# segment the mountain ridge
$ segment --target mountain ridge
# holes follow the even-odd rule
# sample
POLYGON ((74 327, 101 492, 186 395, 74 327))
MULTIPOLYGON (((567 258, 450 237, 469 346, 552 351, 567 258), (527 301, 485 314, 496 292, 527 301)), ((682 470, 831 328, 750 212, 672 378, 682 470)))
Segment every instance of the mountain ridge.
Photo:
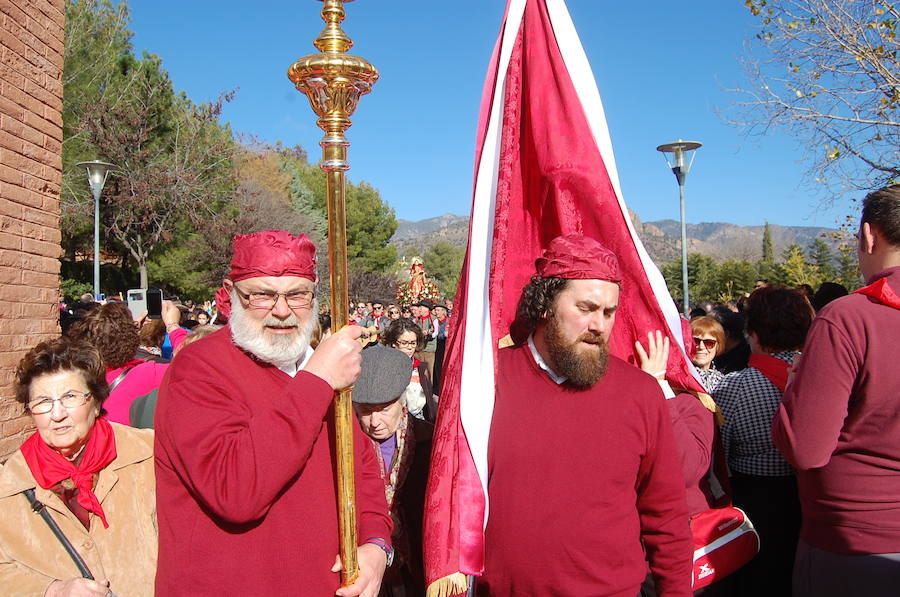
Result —
MULTIPOLYGON (((743 259, 754 262, 761 259, 764 225, 745 226, 724 222, 701 222, 686 225, 689 252, 707 255, 718 261, 733 259, 743 259)), ((402 260, 407 260, 415 255, 420 254, 437 241, 444 241, 456 247, 465 247, 468 239, 468 217, 449 213, 417 221, 398 219, 398 228, 390 242, 396 247, 402 260)), ((643 222, 634 212, 630 212, 632 222, 638 235, 656 265, 662 265, 681 258, 680 222, 669 219, 643 222)), ((834 250, 840 243, 843 235, 838 229, 809 226, 785 226, 769 223, 776 258, 789 244, 797 244, 806 249, 817 238, 823 238, 834 250)))

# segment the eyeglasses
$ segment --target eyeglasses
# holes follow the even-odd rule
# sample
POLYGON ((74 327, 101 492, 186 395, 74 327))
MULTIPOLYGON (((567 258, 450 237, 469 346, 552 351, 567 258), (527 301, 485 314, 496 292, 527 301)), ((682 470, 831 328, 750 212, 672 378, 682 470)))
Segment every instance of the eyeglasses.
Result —
POLYGON ((296 291, 288 293, 270 292, 259 292, 243 293, 237 286, 233 286, 235 290, 242 299, 248 302, 251 307, 266 309, 272 309, 276 304, 279 297, 283 297, 290 308, 308 308, 313 302, 314 292, 307 290, 296 291))
POLYGON ((394 343, 395 347, 400 348, 412 348, 418 346, 418 341, 414 340, 409 341, 398 341, 394 343))
POLYGON ((399 315, 400 313, 400 312, 395 310, 391 310, 387 312, 389 313, 387 314, 392 315, 399 315))
POLYGON ((703 344, 707 350, 711 350, 715 348, 717 344, 717 340, 713 339, 702 339, 698 337, 693 337, 693 341, 695 345, 699 348, 700 345, 703 344))
POLYGON ((54 403, 58 401, 67 410, 72 410, 85 404, 91 395, 91 392, 79 392, 71 391, 58 398, 42 397, 28 404, 28 410, 33 414, 37 415, 50 413, 53 409, 54 403))

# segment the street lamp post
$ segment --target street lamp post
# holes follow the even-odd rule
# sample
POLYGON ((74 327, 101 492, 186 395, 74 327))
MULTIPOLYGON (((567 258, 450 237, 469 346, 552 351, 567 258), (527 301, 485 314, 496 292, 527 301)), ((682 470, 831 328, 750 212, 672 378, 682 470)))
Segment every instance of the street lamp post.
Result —
POLYGON ((690 170, 695 156, 694 151, 702 146, 700 142, 690 141, 684 141, 680 139, 678 141, 657 146, 657 150, 663 153, 667 163, 675 175, 679 186, 682 257, 683 310, 685 317, 689 316, 688 260, 685 209, 685 193, 684 188, 686 176, 690 170), (685 153, 690 153, 690 161, 686 162, 685 153))
POLYGON ((94 253, 93 286, 95 300, 100 300, 100 233, 99 200, 110 171, 117 167, 113 164, 104 162, 97 160, 92 161, 81 162, 76 165, 80 167, 85 167, 87 171, 88 181, 92 191, 94 200, 94 253))

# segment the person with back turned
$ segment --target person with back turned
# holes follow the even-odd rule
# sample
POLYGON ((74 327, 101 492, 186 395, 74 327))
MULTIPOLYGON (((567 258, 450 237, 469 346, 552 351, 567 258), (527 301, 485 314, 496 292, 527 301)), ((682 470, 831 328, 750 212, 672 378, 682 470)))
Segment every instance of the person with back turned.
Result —
POLYGON ((895 594, 900 581, 900 381, 896 352, 900 329, 900 184, 869 193, 864 199, 858 238, 858 265, 869 286, 831 302, 819 311, 808 334, 802 358, 787 389, 772 426, 773 441, 796 471, 803 517, 793 576, 793 593, 796 597, 873 596, 895 594))

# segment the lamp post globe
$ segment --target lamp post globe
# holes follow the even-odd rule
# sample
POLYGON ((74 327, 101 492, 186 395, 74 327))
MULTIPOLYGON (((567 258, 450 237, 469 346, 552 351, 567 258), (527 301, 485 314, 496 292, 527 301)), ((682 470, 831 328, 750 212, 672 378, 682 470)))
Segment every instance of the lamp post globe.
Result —
POLYGON ((690 311, 689 300, 687 239, 686 230, 685 207, 685 195, 684 191, 686 177, 692 165, 696 155, 695 151, 703 145, 699 142, 693 141, 685 141, 680 139, 676 141, 660 145, 656 149, 662 153, 676 178, 679 186, 682 260, 683 310, 683 314, 687 317, 690 311))
POLYGON ((93 288, 95 301, 100 299, 100 234, 99 201, 104 187, 110 172, 117 167, 113 164, 97 160, 77 163, 77 167, 86 167, 88 181, 94 200, 94 247, 93 288))

